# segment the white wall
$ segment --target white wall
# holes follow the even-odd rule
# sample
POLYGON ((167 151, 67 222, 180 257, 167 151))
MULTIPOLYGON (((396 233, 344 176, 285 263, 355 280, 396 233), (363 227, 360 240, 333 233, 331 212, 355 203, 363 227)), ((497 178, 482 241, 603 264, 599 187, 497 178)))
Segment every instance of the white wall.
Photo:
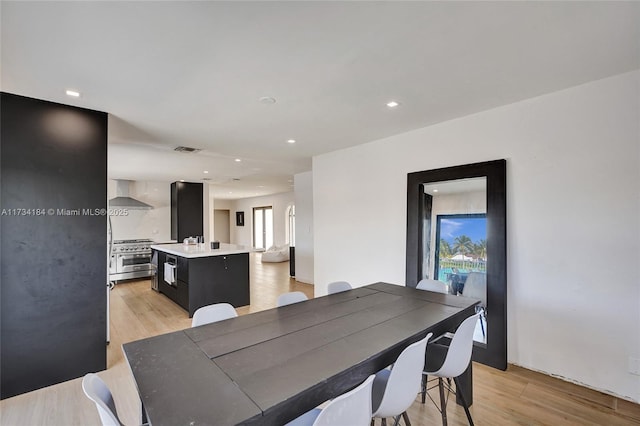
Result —
MULTIPOLYGON (((152 210, 129 210, 127 216, 111 216, 114 240, 125 239, 151 239, 157 242, 169 241, 171 232, 171 209, 170 183, 145 181, 132 181, 129 186, 130 190, 129 196, 154 206, 152 210)), ((116 197, 116 180, 108 180, 108 199, 116 197)))
POLYGON ((215 209, 231 210, 234 208, 235 204, 235 200, 217 199, 215 199, 214 203, 211 204, 215 205, 215 209))
POLYGON ((296 280, 305 283, 313 284, 314 270, 314 249, 313 220, 313 178, 312 171, 295 175, 294 182, 296 223, 295 270, 296 280))
MULTIPOLYGON (((294 203, 294 192, 284 193, 236 200, 230 212, 232 225, 230 230, 232 243, 241 245, 252 246, 252 232, 253 220, 252 216, 254 207, 272 206, 273 210, 274 230, 274 245, 282 245, 286 244, 285 238, 285 230, 288 223, 287 207, 294 203), (236 226, 235 216, 237 211, 244 211, 244 219, 245 226, 236 226)), ((216 204, 216 208, 219 208, 219 204, 216 204)))
POLYGON ((508 305, 508 362, 556 375, 640 402, 640 377, 627 373, 629 355, 640 356, 640 71, 635 71, 351 148, 313 158, 315 283, 316 295, 326 294, 326 283, 342 278, 360 286, 377 281, 405 283, 406 173, 502 158, 507 159, 508 305))

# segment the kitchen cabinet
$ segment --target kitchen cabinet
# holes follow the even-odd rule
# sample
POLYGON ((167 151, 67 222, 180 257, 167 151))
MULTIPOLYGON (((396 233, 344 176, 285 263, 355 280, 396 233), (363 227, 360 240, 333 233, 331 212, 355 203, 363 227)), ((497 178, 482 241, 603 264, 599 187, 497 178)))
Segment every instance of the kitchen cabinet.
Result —
POLYGON ((175 182, 171 184, 171 239, 181 242, 186 238, 201 236, 204 234, 203 229, 203 183, 175 182))
MULTIPOLYGON (((189 311, 189 286, 187 282, 178 279, 176 287, 176 293, 175 302, 179 305, 185 310, 189 311)), ((194 314, 190 313, 190 317, 194 314)))
MULTIPOLYGON (((171 286, 164 282, 164 276, 159 276, 160 280, 159 290, 168 297, 189 312, 190 318, 199 307, 215 303, 230 303, 235 307, 244 306, 250 304, 249 267, 249 257, 248 250, 228 244, 222 244, 220 249, 214 250, 203 247, 191 247, 180 244, 153 245, 152 248, 159 252, 159 261, 168 255, 176 257, 177 263, 176 273, 177 281, 175 286, 171 286)), ((165 268, 163 260, 161 269, 165 268)))

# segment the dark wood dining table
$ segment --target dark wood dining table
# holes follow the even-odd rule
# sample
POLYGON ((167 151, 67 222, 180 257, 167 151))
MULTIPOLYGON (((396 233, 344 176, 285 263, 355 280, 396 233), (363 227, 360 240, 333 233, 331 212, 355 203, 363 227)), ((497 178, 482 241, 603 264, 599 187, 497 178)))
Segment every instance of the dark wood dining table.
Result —
POLYGON ((393 363, 403 349, 432 331, 436 335, 455 330, 463 319, 473 314, 478 300, 426 291, 385 283, 376 283, 344 292, 316 298, 303 302, 237 317, 232 319, 123 344, 123 350, 132 373, 146 414, 152 425, 233 425, 237 424, 282 425, 324 402, 353 388, 369 376, 393 363))

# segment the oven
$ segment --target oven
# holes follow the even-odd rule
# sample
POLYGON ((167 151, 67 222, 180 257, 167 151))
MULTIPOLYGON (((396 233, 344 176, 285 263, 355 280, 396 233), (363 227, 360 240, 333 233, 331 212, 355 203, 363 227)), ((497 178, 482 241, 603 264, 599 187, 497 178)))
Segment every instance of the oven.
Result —
POLYGON ((154 241, 149 240, 114 240, 111 250, 110 265, 110 280, 113 281, 136 278, 141 278, 153 276, 155 271, 152 262, 152 252, 150 246, 154 241))
POLYGON ((132 272, 146 270, 151 270, 151 254, 149 253, 147 254, 117 254, 116 257, 117 272, 120 273, 132 272))

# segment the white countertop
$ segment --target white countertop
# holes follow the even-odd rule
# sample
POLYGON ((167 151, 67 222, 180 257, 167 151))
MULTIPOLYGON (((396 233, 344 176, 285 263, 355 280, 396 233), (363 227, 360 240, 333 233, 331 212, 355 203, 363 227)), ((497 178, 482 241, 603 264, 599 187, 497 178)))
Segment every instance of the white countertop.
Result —
POLYGON ((208 243, 188 245, 182 243, 168 244, 156 244, 149 246, 153 249, 178 256, 188 258, 209 257, 213 256, 239 254, 251 252, 251 249, 246 246, 240 245, 220 243, 220 249, 211 249, 210 243, 208 243))

